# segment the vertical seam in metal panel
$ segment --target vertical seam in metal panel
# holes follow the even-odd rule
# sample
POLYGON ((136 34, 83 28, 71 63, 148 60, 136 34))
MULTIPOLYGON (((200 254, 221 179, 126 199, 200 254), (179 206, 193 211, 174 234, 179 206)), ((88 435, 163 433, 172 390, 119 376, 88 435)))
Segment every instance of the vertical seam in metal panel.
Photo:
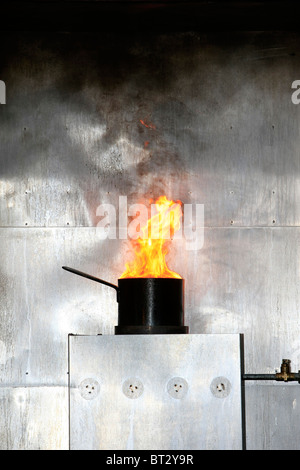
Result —
POLYGON ((69 450, 71 450, 71 434, 70 415, 70 334, 68 334, 68 442, 69 450))
POLYGON ((245 392, 245 387, 243 379, 244 371, 244 335, 240 333, 240 360, 241 382, 241 415, 242 437, 242 450, 246 450, 246 413, 245 392))

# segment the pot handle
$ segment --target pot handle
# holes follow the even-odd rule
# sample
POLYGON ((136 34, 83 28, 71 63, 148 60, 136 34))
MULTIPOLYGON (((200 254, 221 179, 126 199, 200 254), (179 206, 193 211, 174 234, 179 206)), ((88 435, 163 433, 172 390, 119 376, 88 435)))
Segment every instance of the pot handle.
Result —
POLYGON ((117 300, 118 302, 119 287, 115 285, 103 280, 98 278, 82 272, 72 268, 64 266, 62 266, 62 269, 73 273, 91 280, 95 281, 113 288, 117 291, 117 300))

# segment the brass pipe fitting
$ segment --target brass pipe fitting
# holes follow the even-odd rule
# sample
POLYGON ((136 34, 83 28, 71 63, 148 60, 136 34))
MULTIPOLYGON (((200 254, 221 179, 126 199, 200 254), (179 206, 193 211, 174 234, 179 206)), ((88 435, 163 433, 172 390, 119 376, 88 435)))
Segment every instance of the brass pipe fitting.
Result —
POLYGON ((280 372, 276 373, 276 378, 275 380, 288 382, 289 381, 293 381, 299 379, 296 375, 295 373, 291 372, 291 361, 288 359, 282 359, 281 368, 280 367, 280 372))

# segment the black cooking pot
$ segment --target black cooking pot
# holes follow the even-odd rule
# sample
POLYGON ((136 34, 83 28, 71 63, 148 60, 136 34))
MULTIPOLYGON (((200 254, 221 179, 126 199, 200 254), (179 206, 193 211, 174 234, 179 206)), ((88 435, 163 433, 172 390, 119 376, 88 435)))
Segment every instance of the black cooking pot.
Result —
POLYGON ((115 328, 115 334, 184 334, 188 333, 188 327, 184 326, 184 280, 173 278, 127 278, 118 280, 118 286, 90 275, 68 267, 63 266, 64 269, 73 273, 111 287, 115 289, 117 293, 118 311, 118 324, 115 328))

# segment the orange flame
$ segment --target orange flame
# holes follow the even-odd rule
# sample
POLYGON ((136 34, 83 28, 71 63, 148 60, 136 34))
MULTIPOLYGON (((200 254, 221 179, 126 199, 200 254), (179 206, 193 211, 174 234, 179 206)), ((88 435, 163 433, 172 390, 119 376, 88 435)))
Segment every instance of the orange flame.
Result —
POLYGON ((140 237, 135 240, 131 240, 134 256, 133 261, 126 263, 126 269, 120 278, 177 278, 181 279, 180 275, 170 270, 167 265, 165 258, 169 251, 169 246, 174 233, 180 229, 180 219, 182 215, 181 205, 181 201, 175 201, 169 200, 164 196, 160 196, 155 203, 157 214, 150 218, 145 226, 141 228, 142 237, 140 237))

